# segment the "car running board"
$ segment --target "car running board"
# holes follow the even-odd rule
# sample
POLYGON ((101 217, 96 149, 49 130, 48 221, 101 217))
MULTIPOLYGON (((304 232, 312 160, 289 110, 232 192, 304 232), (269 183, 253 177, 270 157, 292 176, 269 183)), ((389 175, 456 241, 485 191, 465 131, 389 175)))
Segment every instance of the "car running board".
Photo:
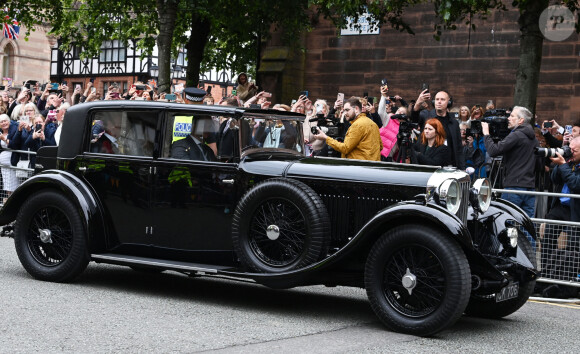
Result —
POLYGON ((195 272, 201 274, 216 274, 220 271, 231 270, 232 267, 193 263, 165 260, 127 255, 109 254, 92 254, 91 259, 98 263, 104 263, 130 266, 139 265, 147 267, 185 272, 195 272))

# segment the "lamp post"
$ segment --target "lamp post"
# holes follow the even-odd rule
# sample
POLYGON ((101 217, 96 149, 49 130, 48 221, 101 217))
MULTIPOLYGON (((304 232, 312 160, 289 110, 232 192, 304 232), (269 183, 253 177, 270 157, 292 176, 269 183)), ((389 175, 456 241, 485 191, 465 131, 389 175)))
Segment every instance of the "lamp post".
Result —
POLYGON ((151 78, 156 80, 158 79, 159 71, 159 67, 151 61, 149 67, 149 71, 151 78))

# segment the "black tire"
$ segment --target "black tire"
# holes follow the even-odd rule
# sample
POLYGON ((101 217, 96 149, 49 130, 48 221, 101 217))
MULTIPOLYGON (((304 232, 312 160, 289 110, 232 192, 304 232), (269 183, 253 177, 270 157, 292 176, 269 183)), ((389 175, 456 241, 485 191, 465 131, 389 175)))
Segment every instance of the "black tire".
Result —
POLYGON ((232 228, 232 238, 234 250, 243 264, 253 271, 260 272, 278 273, 304 267, 317 261, 327 255, 330 233, 330 224, 325 205, 313 189, 299 181, 283 178, 273 178, 258 184, 243 196, 237 206, 234 214, 232 228), (270 227, 270 236, 267 235, 270 227))
POLYGON ((428 336, 440 331, 453 324, 463 313, 469 299, 471 288, 469 264, 461 247, 449 236, 438 230, 426 226, 410 225, 402 225, 388 232, 379 238, 373 246, 368 256, 365 268, 365 286, 372 309, 386 326, 395 331, 422 336, 428 336))
POLYGON ((74 280, 86 267, 89 261, 86 238, 82 218, 72 202, 60 193, 55 191, 42 191, 28 198, 18 212, 14 234, 16 251, 21 263, 30 275, 39 280, 58 282, 68 282, 74 280))
MULTIPOLYGON (((518 297, 497 303, 495 299, 495 294, 484 296, 473 294, 465 311, 467 315, 477 317, 495 319, 502 318, 515 312, 524 305, 532 294, 536 283, 535 279, 525 282, 519 281, 518 297)), ((523 251, 536 269, 536 255, 526 236, 520 232, 518 239, 518 247, 521 247, 523 251)))

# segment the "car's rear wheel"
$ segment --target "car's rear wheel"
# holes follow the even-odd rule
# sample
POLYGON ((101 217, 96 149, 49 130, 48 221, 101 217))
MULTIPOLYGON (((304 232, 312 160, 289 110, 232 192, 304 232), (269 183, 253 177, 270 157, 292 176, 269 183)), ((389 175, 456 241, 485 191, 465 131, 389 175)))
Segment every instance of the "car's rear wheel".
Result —
MULTIPOLYGON (((512 314, 524 305, 533 292, 536 282, 535 278, 525 281, 520 280, 518 284, 518 296, 512 299, 500 302, 496 302, 496 298, 495 294, 484 296, 472 294, 465 312, 470 316, 486 318, 501 318, 512 314)), ((518 236, 518 245, 536 269, 536 258, 534 250, 531 245, 526 236, 521 233, 518 236)))
POLYGON ((325 206, 318 195, 309 186, 294 180, 282 178, 274 178, 258 184, 243 196, 237 206, 234 215, 232 229, 233 246, 241 262, 253 271, 262 272, 282 272, 306 266, 315 262, 326 255, 329 241, 330 229, 329 219, 325 206))
POLYGON ((82 218, 72 202, 60 193, 53 191, 42 191, 28 198, 19 211, 17 216, 14 234, 16 252, 24 268, 35 278, 41 280, 59 282, 66 282, 75 279, 87 266, 89 258, 82 218))
POLYGON ((378 239, 372 248, 367 259, 365 270, 365 285, 368 298, 375 313, 387 327, 400 332, 424 336, 433 334, 453 324, 462 314, 468 302, 471 288, 469 264, 460 246, 448 236, 435 229, 424 226, 406 225, 391 230, 378 239))

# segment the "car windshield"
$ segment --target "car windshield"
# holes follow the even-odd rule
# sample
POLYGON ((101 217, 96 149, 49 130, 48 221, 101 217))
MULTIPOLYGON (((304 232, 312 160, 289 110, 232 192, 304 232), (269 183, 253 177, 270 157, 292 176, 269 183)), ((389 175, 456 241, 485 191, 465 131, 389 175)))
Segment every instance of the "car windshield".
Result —
POLYGON ((266 149, 269 151, 277 151, 304 154, 304 146, 302 128, 302 122, 294 117, 275 116, 266 116, 262 115, 258 116, 245 115, 241 120, 241 139, 242 155, 250 153, 256 149, 266 149))

